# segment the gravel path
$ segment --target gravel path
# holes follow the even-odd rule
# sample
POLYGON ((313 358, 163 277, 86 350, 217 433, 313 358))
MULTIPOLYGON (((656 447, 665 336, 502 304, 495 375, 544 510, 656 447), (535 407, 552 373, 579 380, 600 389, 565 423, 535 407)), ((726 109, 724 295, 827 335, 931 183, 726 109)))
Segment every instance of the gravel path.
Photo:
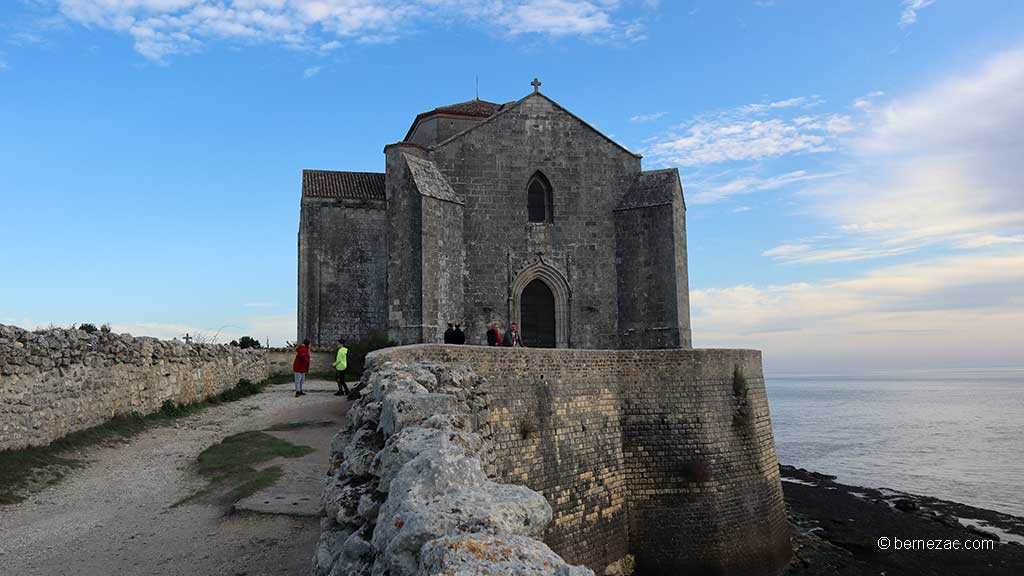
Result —
MULTIPOLYGON (((145 431, 126 445, 88 449, 80 455, 89 462, 57 484, 40 491, 21 503, 0 508, 0 573, 5 576, 74 574, 81 575, 267 575, 308 574, 319 530, 318 518, 246 513, 225 514, 224 509, 205 504, 173 505, 206 485, 191 469, 199 452, 231 434, 287 422, 341 418, 348 403, 330 394, 335 385, 325 381, 307 382, 308 395, 295 399, 289 384, 271 386, 263 394, 209 408, 200 413, 177 421, 175 425, 145 431)), ((322 433, 327 443, 336 427, 322 427, 322 433)))

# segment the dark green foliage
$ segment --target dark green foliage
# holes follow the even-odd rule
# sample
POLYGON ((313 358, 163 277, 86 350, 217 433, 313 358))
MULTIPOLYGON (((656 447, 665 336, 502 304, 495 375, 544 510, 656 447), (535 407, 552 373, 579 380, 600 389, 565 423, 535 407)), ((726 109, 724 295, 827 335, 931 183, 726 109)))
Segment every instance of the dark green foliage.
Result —
POLYGON ((83 323, 78 326, 78 330, 84 331, 90 334, 97 332, 98 328, 94 324, 90 323, 83 323))
POLYGON ((261 346, 260 342, 256 339, 249 336, 242 336, 238 342, 238 346, 243 349, 252 348, 260 348, 261 346))
POLYGON ((367 336, 347 342, 345 346, 349 349, 348 356, 348 373, 356 377, 360 376, 364 368, 366 355, 375 350, 396 346, 399 344, 395 341, 390 339, 386 334, 380 333, 373 333, 367 336))
POLYGON ((103 323, 99 328, 100 332, 103 333, 109 333, 113 330, 112 329, 109 323, 103 323))
POLYGON ((745 429, 750 429, 753 419, 753 415, 752 406, 747 398, 749 390, 748 384, 744 375, 739 366, 734 367, 733 382, 733 391, 737 404, 736 410, 733 415, 732 422, 734 427, 745 429))
POLYGON ((742 370, 739 366, 734 367, 733 382, 733 389, 734 395, 738 398, 746 398, 748 390, 748 385, 742 370))

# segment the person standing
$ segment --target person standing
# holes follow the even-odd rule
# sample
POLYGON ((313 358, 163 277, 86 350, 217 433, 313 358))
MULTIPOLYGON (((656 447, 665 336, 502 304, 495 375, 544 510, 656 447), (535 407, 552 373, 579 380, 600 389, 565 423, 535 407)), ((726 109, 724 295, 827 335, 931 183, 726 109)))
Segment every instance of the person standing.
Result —
POLYGON ((489 346, 502 346, 502 337, 499 325, 497 322, 494 322, 491 327, 487 332, 487 341, 489 346))
POLYGON ((459 345, 465 344, 466 338, 465 334, 460 325, 456 323, 453 333, 452 339, 452 343, 459 345))
POLYGON ((454 338, 455 331, 452 324, 448 323, 445 331, 443 335, 443 343, 448 344, 455 343, 454 338))
POLYGON ((511 323, 509 329, 506 333, 502 341, 504 347, 524 347, 518 328, 517 323, 511 323))
POLYGON ((347 355, 348 351, 343 338, 339 338, 337 342, 337 351, 334 366, 336 370, 336 379, 338 386, 338 391, 333 395, 340 396, 343 394, 348 395, 350 391, 345 381, 345 377, 347 368, 347 355))
POLYGON ((293 362, 293 370, 295 381, 295 396, 298 397, 306 394, 301 390, 307 373, 308 373, 310 365, 310 353, 309 349, 310 341, 307 337, 300 345, 296 347, 296 356, 293 362))

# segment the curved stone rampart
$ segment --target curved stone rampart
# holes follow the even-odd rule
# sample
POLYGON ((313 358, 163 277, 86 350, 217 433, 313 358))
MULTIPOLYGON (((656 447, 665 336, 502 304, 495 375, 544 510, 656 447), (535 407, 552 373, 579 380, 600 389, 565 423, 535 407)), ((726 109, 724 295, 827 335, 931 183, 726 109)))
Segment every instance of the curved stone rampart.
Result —
POLYGON ((640 575, 679 574, 760 575, 781 573, 790 555, 790 543, 759 352, 751 350, 669 350, 645 351, 537 350, 435 345, 413 345, 377 351, 368 358, 369 364, 426 362, 445 367, 464 366, 478 376, 472 396, 480 406, 466 412, 473 415, 472 430, 489 444, 482 468, 491 479, 529 487, 543 495, 552 507, 553 519, 541 536, 553 551, 570 563, 584 564, 598 571, 632 553, 640 575))

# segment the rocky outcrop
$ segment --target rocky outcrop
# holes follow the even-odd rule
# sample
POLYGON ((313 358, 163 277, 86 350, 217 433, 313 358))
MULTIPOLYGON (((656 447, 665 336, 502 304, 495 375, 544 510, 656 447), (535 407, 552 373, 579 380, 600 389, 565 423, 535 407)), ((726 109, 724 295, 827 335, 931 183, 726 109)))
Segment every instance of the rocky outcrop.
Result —
POLYGON ((12 326, 0 325, 0 450, 45 445, 69 433, 100 424, 114 416, 132 413, 147 414, 158 410, 164 401, 187 403, 204 399, 237 384, 243 378, 256 382, 267 378, 267 366, 261 352, 222 345, 193 344, 100 331, 87 332, 73 329, 54 329, 31 331, 12 326))
POLYGON ((537 538, 552 519, 552 508, 542 495, 522 486, 497 483, 486 475, 484 462, 491 460, 486 401, 478 392, 479 378, 465 367, 428 363, 382 363, 369 366, 362 380, 368 393, 350 408, 348 426, 333 440, 331 474, 322 497, 321 537, 314 561, 314 572, 319 576, 413 576, 499 574, 593 576, 589 568, 570 566, 537 538))

